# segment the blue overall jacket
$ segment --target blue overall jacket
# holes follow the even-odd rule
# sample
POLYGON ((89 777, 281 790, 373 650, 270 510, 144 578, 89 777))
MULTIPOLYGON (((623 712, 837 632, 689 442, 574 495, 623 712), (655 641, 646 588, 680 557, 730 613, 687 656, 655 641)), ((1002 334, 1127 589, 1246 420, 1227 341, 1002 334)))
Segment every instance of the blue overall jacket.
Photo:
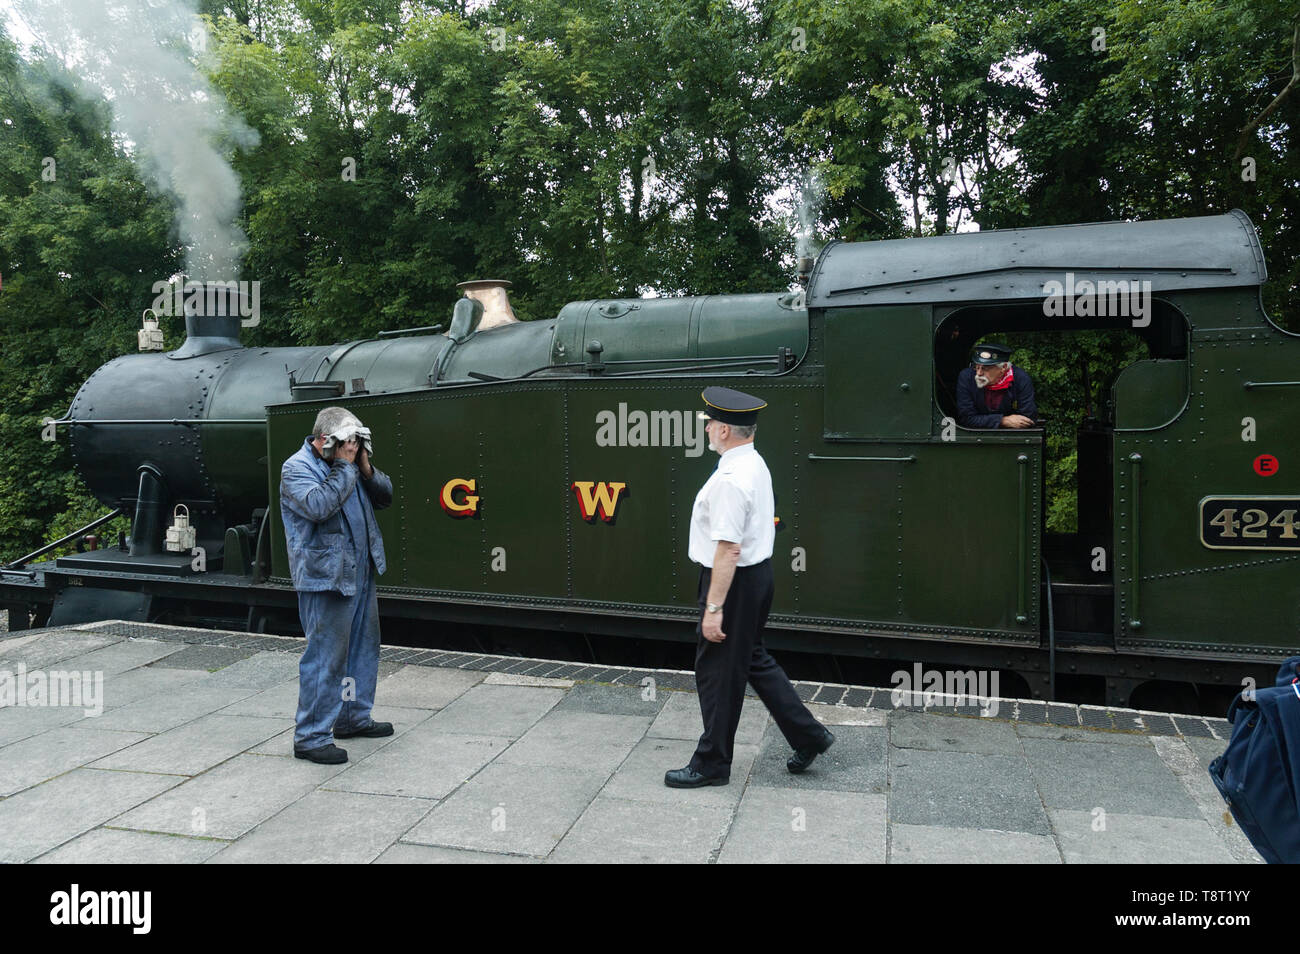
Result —
POLYGON ((361 477, 358 465, 340 460, 332 464, 316 456, 309 436, 300 449, 283 464, 280 488, 280 506, 294 588, 302 592, 336 591, 347 597, 356 594, 357 562, 368 549, 378 575, 386 571, 383 540, 373 512, 392 503, 392 484, 390 478, 376 467, 369 481, 361 477))

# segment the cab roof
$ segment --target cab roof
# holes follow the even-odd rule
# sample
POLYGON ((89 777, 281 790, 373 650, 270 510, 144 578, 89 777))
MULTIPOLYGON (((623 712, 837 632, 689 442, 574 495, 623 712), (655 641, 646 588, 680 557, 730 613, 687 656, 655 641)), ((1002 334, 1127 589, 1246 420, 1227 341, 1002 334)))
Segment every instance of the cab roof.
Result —
POLYGON ((973 232, 921 238, 830 244, 821 252, 809 281, 807 300, 810 307, 826 307, 1043 298, 1045 283, 1055 281, 1067 287, 1067 272, 1074 281, 1150 281, 1152 292, 1176 290, 1260 285, 1267 277, 1262 248, 1252 223, 1244 212, 1235 210, 1225 215, 1135 222, 1113 222, 973 232))

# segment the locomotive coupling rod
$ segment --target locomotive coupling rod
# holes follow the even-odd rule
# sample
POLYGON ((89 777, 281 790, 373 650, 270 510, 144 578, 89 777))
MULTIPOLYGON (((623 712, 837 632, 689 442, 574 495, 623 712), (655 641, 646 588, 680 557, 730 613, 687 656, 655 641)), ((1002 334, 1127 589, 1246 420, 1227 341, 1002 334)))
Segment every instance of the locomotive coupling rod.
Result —
POLYGON ((13 570, 21 567, 33 559, 74 540, 83 534, 125 513, 121 508, 117 508, 83 527, 14 561, 4 565, 0 570, 13 570))

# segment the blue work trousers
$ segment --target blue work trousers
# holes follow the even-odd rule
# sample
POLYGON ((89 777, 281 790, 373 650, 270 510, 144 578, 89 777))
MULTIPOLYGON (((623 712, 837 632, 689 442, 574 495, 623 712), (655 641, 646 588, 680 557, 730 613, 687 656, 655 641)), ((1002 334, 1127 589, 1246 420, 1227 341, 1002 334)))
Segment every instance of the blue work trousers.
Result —
POLYGON ((308 642, 300 663, 300 684, 294 743, 296 750, 310 750, 333 743, 333 730, 346 731, 370 725, 375 694, 380 647, 380 631, 374 568, 370 555, 363 550, 357 554, 356 595, 346 597, 337 592, 298 592, 301 622, 308 642))

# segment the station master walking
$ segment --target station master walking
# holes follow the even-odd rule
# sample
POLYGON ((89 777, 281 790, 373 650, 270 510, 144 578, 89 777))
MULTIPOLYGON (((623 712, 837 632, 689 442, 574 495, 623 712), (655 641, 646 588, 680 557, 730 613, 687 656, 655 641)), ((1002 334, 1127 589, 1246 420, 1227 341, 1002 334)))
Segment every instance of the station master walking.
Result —
POLYGON ((795 753, 786 761, 789 772, 799 774, 834 743, 834 736, 816 720, 797 695, 786 674, 764 648, 762 636, 773 598, 772 554, 775 539, 774 500, 770 472, 754 446, 758 412, 767 404, 752 396, 726 388, 708 387, 702 394, 709 448, 720 455, 718 466, 695 499, 690 525, 689 558, 701 565, 698 596, 701 610, 696 665, 697 690, 705 729, 688 766, 666 772, 665 785, 683 788, 728 784, 734 744, 747 682, 751 683, 795 753))
POLYGON ((370 463, 371 433, 353 414, 340 406, 322 409, 302 447, 286 461, 282 469, 280 501, 291 571, 307 645, 300 663, 300 681, 294 745, 296 757, 327 764, 347 762, 347 753, 333 741, 357 736, 380 737, 394 734, 391 723, 375 723, 371 717, 377 682, 380 636, 375 577, 386 570, 383 540, 373 512, 392 504, 392 480, 370 463))

